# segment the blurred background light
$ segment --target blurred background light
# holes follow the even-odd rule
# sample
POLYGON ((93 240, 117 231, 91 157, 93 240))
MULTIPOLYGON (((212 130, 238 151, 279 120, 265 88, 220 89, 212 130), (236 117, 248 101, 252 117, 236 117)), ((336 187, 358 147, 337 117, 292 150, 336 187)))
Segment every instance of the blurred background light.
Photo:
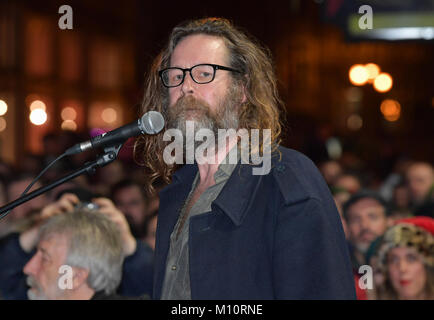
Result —
POLYGON ((390 74, 386 73, 380 73, 374 80, 374 88, 379 92, 383 93, 388 91, 392 88, 393 82, 393 80, 390 74))
POLYGON ((360 64, 356 64, 351 67, 349 71, 349 78, 352 84, 355 85, 359 85, 357 86, 363 85, 368 81, 369 75, 368 71, 365 66, 364 66, 360 64))
POLYGON ((401 114, 401 107, 398 101, 391 99, 385 99, 381 104, 380 108, 381 112, 386 120, 392 122, 393 122, 399 119, 401 114))
POLYGON ((360 88, 356 87, 350 87, 346 92, 346 97, 347 101, 352 102, 357 102, 362 100, 363 96, 363 92, 360 88))
POLYGON ((343 149, 342 145, 339 140, 339 139, 335 137, 330 137, 326 142, 326 146, 327 152, 330 158, 335 160, 339 159, 342 155, 343 149))
POLYGON ((36 100, 32 102, 31 101, 29 108, 32 111, 39 109, 43 110, 44 111, 46 110, 46 106, 44 102, 40 100, 36 100))
POLYGON ((117 113, 115 109, 109 107, 104 109, 101 114, 101 118, 102 118, 104 122, 109 123, 114 123, 117 119, 117 113))
POLYGON ((74 120, 64 120, 61 125, 61 129, 67 131, 76 131, 77 129, 77 125, 74 120))
POLYGON ((365 67, 368 72, 368 81, 371 82, 380 74, 380 68, 377 64, 373 63, 369 63, 365 65, 365 67))
POLYGON ((355 131, 359 130, 362 128, 363 124, 363 120, 360 115, 356 114, 351 114, 347 119, 347 126, 350 130, 355 131))
POLYGON ((5 101, 1 100, 0 101, 0 116, 3 116, 5 113, 6 115, 6 113, 8 109, 7 103, 5 101))
POLYGON ((74 108, 70 107, 64 107, 61 112, 61 116, 62 120, 66 121, 67 120, 76 120, 77 114, 77 113, 74 108))
POLYGON ((47 120, 47 115, 44 109, 43 109, 38 108, 31 111, 29 118, 32 124, 36 125, 40 125, 44 124, 47 120))
POLYGON ((0 117, 0 132, 4 131, 6 129, 7 125, 7 124, 6 120, 2 117, 0 117))

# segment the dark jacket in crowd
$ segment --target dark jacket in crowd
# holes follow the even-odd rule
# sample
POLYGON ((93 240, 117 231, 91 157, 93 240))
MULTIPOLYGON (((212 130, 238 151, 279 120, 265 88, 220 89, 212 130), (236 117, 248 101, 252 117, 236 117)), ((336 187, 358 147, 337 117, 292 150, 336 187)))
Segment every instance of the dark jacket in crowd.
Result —
MULTIPOLYGON (((216 200, 211 205, 211 211, 192 217, 189 221, 189 262, 192 299, 356 299, 355 290, 350 259, 340 218, 329 190, 321 175, 311 160, 296 151, 281 147, 281 159, 273 156, 271 172, 266 175, 252 175, 252 165, 238 164, 216 200)), ((197 165, 185 165, 174 174, 172 184, 161 191, 156 243, 154 282, 154 299, 160 299, 166 268, 166 260, 169 249, 171 233, 177 221, 180 210, 189 192, 198 169, 197 165)))

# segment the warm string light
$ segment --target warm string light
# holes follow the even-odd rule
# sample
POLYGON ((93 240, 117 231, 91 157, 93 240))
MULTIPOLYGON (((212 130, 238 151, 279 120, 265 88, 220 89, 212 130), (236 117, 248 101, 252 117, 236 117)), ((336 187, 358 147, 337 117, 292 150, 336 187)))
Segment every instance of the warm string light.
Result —
POLYGON ((351 67, 349 71, 349 78, 352 84, 355 85, 359 86, 363 85, 368 82, 369 75, 368 71, 365 66, 364 66, 360 64, 356 64, 351 67))
POLYGON ((7 124, 6 120, 2 117, 0 117, 0 132, 2 132, 6 129, 7 125, 7 124))
POLYGON ((7 112, 8 111, 8 107, 7 103, 3 100, 0 100, 0 132, 2 132, 6 129, 7 125, 7 123, 5 119, 3 117, 7 112))
POLYGON ((384 117, 387 121, 392 122, 396 121, 400 118, 401 112, 401 107, 398 101, 391 99, 386 99, 381 103, 380 110, 384 117))
MULTIPOLYGON (((46 110, 46 104, 41 100, 39 96, 35 94, 30 94, 26 99, 26 103, 28 104, 30 112, 29 118, 32 124, 39 126, 44 124, 48 120, 48 116, 46 110)), ((72 106, 65 106, 61 111, 60 116, 62 120, 61 127, 62 130, 67 130, 76 131, 78 127, 76 122, 77 116, 77 110, 72 106)), ((109 125, 116 123, 119 119, 118 118, 118 112, 115 108, 111 107, 107 107, 102 109, 100 114, 101 120, 105 123, 109 125)), ((2 114, 2 110, 7 110, 7 105, 0 99, 0 117, 2 114)))
POLYGON ((349 71, 349 79, 352 84, 357 86, 361 86, 367 83, 372 83, 376 91, 383 93, 388 91, 392 88, 393 82, 393 78, 389 73, 381 72, 380 67, 373 63, 369 63, 365 65, 360 64, 356 64, 351 67, 349 71))
POLYGON ((109 124, 114 123, 117 119, 117 113, 115 109, 110 107, 108 107, 103 110, 101 114, 101 117, 103 121, 109 124))
POLYGON ((387 73, 381 73, 374 79, 374 83, 373 84, 376 91, 383 93, 388 91, 392 88, 393 82, 392 77, 387 73))
POLYGON ((46 111, 46 106, 44 102, 40 100, 36 100, 32 102, 31 103, 29 107, 30 111, 31 111, 29 117, 31 123, 38 126, 42 125, 46 122, 48 117, 46 111))
POLYGON ((6 102, 2 100, 0 100, 0 116, 2 116, 6 114, 8 110, 8 106, 6 102))
POLYGON ((373 63, 369 63, 365 65, 365 67, 368 73, 368 82, 371 83, 373 82, 376 77, 380 74, 380 68, 377 64, 373 63))
MULTIPOLYGON (((393 78, 389 73, 383 72, 377 64, 373 63, 369 63, 364 65, 360 64, 356 64, 351 67, 349 71, 349 79, 352 84, 356 86, 361 86, 370 83, 377 92, 384 93, 390 91, 393 85, 393 78)), ((396 121, 400 118, 401 112, 401 107, 398 101, 390 99, 386 99, 381 103, 380 110, 386 120, 390 122, 396 121)), ((348 117, 347 122, 347 127, 352 130, 359 130, 363 125, 363 120, 359 115, 353 114, 348 117)))
POLYGON ((77 124, 72 120, 64 120, 61 125, 61 129, 63 130, 76 131, 77 129, 77 124))
POLYGON ((76 131, 77 129, 77 125, 75 121, 77 116, 77 114, 76 110, 72 107, 66 107, 62 109, 61 113, 61 117, 63 121, 61 125, 61 130, 76 131))

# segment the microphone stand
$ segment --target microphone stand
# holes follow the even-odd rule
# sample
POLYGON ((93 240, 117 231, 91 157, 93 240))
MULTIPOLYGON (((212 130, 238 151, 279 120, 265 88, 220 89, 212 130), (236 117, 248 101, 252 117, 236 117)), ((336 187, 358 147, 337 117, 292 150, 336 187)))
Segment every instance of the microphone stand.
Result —
POLYGON ((0 207, 0 215, 48 191, 68 181, 77 177, 86 172, 93 175, 98 167, 102 167, 112 162, 116 159, 122 144, 116 146, 104 148, 104 154, 100 155, 95 161, 85 163, 83 167, 75 171, 74 172, 56 180, 48 185, 40 188, 13 201, 4 206, 0 207))

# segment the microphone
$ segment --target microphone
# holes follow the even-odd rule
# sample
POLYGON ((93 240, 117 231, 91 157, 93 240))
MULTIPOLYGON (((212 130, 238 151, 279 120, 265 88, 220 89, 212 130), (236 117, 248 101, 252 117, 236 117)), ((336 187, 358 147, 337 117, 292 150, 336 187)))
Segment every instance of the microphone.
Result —
POLYGON ((164 128, 164 119, 160 112, 154 111, 149 111, 140 118, 139 119, 121 127, 103 134, 94 137, 87 141, 77 144, 66 150, 65 154, 70 155, 77 154, 92 148, 113 146, 125 142, 128 138, 137 136, 141 134, 157 134, 164 128))

